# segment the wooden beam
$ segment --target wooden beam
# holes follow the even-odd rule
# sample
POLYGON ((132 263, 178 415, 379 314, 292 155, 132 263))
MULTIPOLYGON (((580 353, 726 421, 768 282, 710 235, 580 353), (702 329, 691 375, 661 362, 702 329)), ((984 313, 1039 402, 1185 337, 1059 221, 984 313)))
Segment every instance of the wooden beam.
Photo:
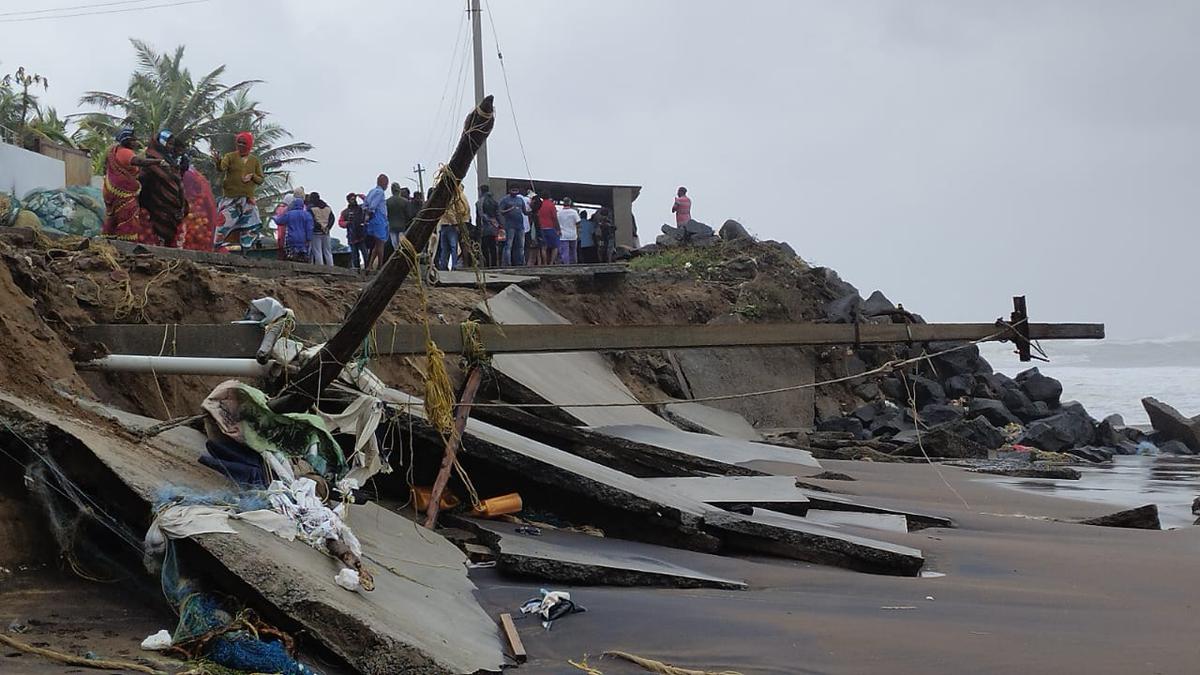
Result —
POLYGON ((424 526, 428 529, 433 529, 437 521, 442 495, 448 483, 452 469, 455 463, 459 446, 471 409, 471 405, 482 381, 483 369, 476 365, 471 368, 468 374, 459 400, 460 404, 455 411, 454 429, 446 442, 443 459, 432 487, 424 526))
MULTIPOLYGON (((761 346, 810 346, 855 344, 856 338, 852 324, 783 324, 594 326, 586 325, 481 325, 478 332, 488 353, 512 353, 761 346)), ((253 358, 262 338, 262 329, 256 325, 222 324, 176 325, 104 324, 76 328, 75 336, 85 343, 103 343, 110 353, 158 355, 164 343, 168 344, 166 355, 253 358)), ((857 338, 859 344, 892 344, 914 342, 979 340, 1004 331, 993 324, 860 324, 857 338)), ((425 329, 418 325, 399 324, 375 326, 374 354, 423 354, 425 350, 425 329)), ((1104 324, 1033 324, 1029 324, 1029 337, 1034 340, 1103 339, 1104 324)), ((432 338, 446 353, 461 353, 463 344, 459 325, 435 325, 430 327, 432 338)), ((292 331, 293 336, 312 343, 325 342, 339 330, 334 324, 300 324, 292 331)))
MULTIPOLYGON (((397 249, 363 290, 341 326, 316 354, 301 366, 300 372, 289 380, 283 393, 270 402, 271 409, 277 412, 299 412, 307 409, 330 383, 339 376, 344 365, 350 362, 416 263, 397 249)), ((446 209, 461 188, 461 183, 477 152, 485 142, 494 125, 493 97, 484 97, 466 119, 457 148, 445 168, 447 173, 438 181, 430 198, 406 231, 405 237, 418 252, 425 248, 446 209)))
POLYGON ((508 643, 514 659, 519 664, 524 664, 527 660, 527 653, 522 641, 517 630, 511 614, 503 613, 500 616, 502 629, 508 643))

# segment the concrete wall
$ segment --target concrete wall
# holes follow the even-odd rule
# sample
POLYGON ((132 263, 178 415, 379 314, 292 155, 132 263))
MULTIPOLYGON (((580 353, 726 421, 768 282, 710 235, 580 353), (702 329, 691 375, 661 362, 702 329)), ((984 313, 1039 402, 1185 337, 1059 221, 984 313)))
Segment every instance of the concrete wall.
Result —
POLYGON ((613 204, 614 222, 617 228, 617 245, 633 247, 637 244, 633 235, 633 214, 632 210, 633 198, 632 188, 614 188, 613 193, 613 204))
POLYGON ((12 193, 19 197, 36 188, 61 189, 66 187, 66 168, 64 162, 5 143, 0 143, 0 191, 12 193))

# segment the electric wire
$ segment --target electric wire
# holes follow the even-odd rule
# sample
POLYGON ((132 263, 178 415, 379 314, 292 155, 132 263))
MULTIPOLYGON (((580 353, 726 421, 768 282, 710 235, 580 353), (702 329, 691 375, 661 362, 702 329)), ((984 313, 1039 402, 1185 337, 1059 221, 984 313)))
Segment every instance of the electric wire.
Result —
POLYGON ((509 105, 509 112, 512 119, 522 157, 531 189, 533 188, 533 181, 532 174, 518 121, 502 51, 489 0, 484 0, 496 47, 497 55, 501 70, 506 93, 506 97, 509 105))
POLYGON ((51 8, 47 8, 35 10, 23 10, 0 13, 0 17, 23 15, 32 15, 84 9, 93 9, 97 8, 124 5, 136 4, 151 1, 149 0, 119 0, 112 2, 106 2, 51 8))
POLYGON ((0 23, 14 23, 40 21, 104 15, 125 13, 155 9, 170 8, 211 2, 213 0, 184 0, 180 1, 135 7, 95 11, 39 16, 23 16, 12 18, 0 18, 0 23))

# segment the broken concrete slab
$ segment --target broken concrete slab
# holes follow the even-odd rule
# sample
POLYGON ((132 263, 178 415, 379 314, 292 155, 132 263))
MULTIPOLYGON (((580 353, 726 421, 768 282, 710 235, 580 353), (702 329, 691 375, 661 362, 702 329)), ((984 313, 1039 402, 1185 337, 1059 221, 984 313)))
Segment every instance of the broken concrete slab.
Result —
MULTIPOLYGON (((812 382, 814 378, 812 361, 805 349, 798 347, 739 347, 723 348, 679 349, 671 352, 686 380, 692 395, 697 398, 786 387, 812 382)), ((815 409, 813 391, 809 388, 747 398, 710 402, 705 404, 739 414, 756 428, 812 426, 815 409)))
POLYGON ((804 519, 820 524, 834 527, 847 525, 861 528, 876 529, 891 532, 905 533, 909 532, 907 521, 904 515, 823 510, 810 508, 804 515, 804 519))
POLYGON ((751 441, 762 442, 763 436, 740 414, 703 404, 689 401, 681 401, 664 406, 664 414, 667 419, 683 430, 751 441))
POLYGON ((473 519, 465 519, 496 552, 498 566, 502 572, 566 584, 636 586, 665 586, 683 588, 715 588, 739 590, 746 588, 746 582, 715 576, 670 562, 664 558, 669 549, 655 545, 540 527, 540 535, 536 536, 517 532, 519 524, 473 519))
MULTIPOLYGON (((626 404, 620 407, 562 407, 560 411, 575 422, 588 426, 635 424, 674 430, 673 425, 641 405, 600 354, 593 352, 560 352, 539 354, 494 354, 492 362, 493 368, 506 379, 526 390, 534 398, 553 403, 599 404, 616 402, 626 404)), ((571 323, 517 286, 510 286, 475 309, 499 324, 518 324, 562 325, 571 323)))
POLYGON ((801 514, 808 510, 808 499, 801 488, 797 488, 795 479, 788 476, 721 476, 717 477, 680 477, 646 478, 642 480, 704 503, 721 506, 744 504, 758 506, 765 508, 788 507, 798 508, 801 514))
MULTIPOLYGON (((540 278, 536 276, 500 273, 489 271, 481 271, 482 277, 482 283, 485 288, 503 288, 511 285, 530 286, 540 283, 540 278)), ((458 270, 438 270, 435 285, 441 287, 455 287, 476 288, 480 286, 481 281, 474 271, 458 270)))
POLYGON ((791 464, 800 467, 821 467, 808 451, 742 440, 641 425, 609 425, 596 427, 591 430, 607 435, 656 446, 729 464, 740 464, 756 461, 765 461, 791 464))
POLYGON ((750 515, 724 512, 725 517, 713 516, 707 518, 706 523, 712 530, 721 532, 724 540, 734 547, 783 556, 815 563, 835 565, 865 572, 905 576, 916 576, 924 562, 921 551, 915 548, 850 534, 828 526, 810 522, 801 517, 754 507, 750 515))
POLYGON ((860 497, 820 492, 799 488, 808 500, 809 509, 816 509, 828 511, 851 512, 902 516, 906 519, 908 531, 913 531, 929 527, 954 527, 953 521, 947 517, 931 514, 891 508, 870 500, 863 502, 860 497))
MULTIPOLYGON (((921 566, 910 550, 899 550, 884 542, 875 550, 869 540, 813 525, 782 524, 721 510, 654 484, 475 419, 468 419, 459 456, 489 464, 490 477, 506 474, 509 490, 515 485, 536 486, 528 501, 536 500, 544 493, 558 496, 552 504, 557 514, 596 524, 623 537, 706 552, 728 547, 884 574, 912 574, 921 566)), ((413 433, 440 449, 442 436, 426 422, 420 399, 401 392, 387 389, 382 395, 411 417, 413 433)))
POLYGON ((680 475, 763 475, 763 473, 749 468, 674 451, 670 449, 603 434, 584 427, 571 426, 537 416, 518 408, 494 407, 477 407, 472 410, 473 417, 609 467, 637 477, 680 475))
POLYGON ((1138 508, 1130 509, 1099 517, 1080 521, 1081 524, 1119 528, 1138 529, 1161 530, 1161 525, 1156 504, 1149 504, 1138 508))
MULTIPOLYGON (((373 505, 351 506, 347 520, 363 545, 363 556, 375 576, 375 592, 353 594, 336 586, 332 580, 341 563, 299 541, 289 541, 234 520, 238 535, 208 534, 179 542, 183 560, 202 569, 224 589, 245 601, 286 630, 304 632, 362 674, 402 672, 455 673, 497 672, 505 659, 494 622, 477 603, 459 551, 442 537, 417 529, 413 523, 373 505)), ((146 526, 157 491, 168 484, 203 490, 229 488, 224 478, 196 461, 204 452, 204 434, 182 426, 148 439, 139 439, 108 428, 102 421, 75 418, 44 406, 0 393, 0 414, 38 420, 46 428, 48 452, 88 494, 117 505, 122 516, 135 528, 146 526)), ((92 407, 125 424, 146 427, 155 421, 92 403, 92 407)))

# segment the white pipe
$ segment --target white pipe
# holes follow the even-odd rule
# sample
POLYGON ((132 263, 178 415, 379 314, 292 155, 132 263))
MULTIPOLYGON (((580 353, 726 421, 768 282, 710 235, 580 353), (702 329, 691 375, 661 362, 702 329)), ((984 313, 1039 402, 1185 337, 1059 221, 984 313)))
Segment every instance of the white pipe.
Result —
POLYGON ((79 369, 119 372, 190 375, 218 375, 252 377, 269 375, 278 364, 261 364, 251 358, 208 358, 116 354, 78 364, 79 369))

